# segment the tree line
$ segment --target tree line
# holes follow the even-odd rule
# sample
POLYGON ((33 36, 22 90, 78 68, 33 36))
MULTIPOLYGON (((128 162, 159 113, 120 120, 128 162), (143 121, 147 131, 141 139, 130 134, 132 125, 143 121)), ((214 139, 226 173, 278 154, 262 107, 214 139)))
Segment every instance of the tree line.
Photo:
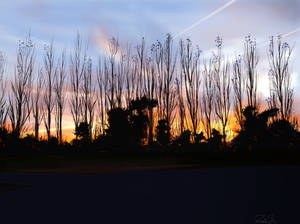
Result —
MULTIPOLYGON (((224 54, 222 38, 218 36, 215 41, 215 47, 210 56, 205 57, 199 47, 194 45, 190 39, 180 40, 178 46, 168 33, 163 41, 157 41, 147 48, 144 37, 135 47, 123 47, 116 38, 111 38, 108 43, 108 53, 94 61, 88 54, 88 47, 79 33, 70 52, 62 51, 57 53, 53 42, 44 45, 41 63, 36 63, 36 47, 29 36, 23 41, 19 42, 16 58, 16 63, 13 74, 6 74, 4 53, 0 58, 0 126, 1 130, 17 139, 22 138, 32 131, 33 137, 37 140, 41 139, 40 131, 42 126, 46 129, 46 141, 55 138, 58 143, 63 143, 63 121, 67 111, 71 114, 74 125, 75 142, 81 140, 88 142, 100 141, 113 145, 121 142, 126 144, 145 145, 159 144, 165 146, 172 141, 195 143, 199 144, 204 141, 217 141, 219 147, 225 150, 229 140, 229 121, 233 116, 238 136, 232 142, 239 142, 243 135, 251 136, 249 131, 259 127, 263 130, 286 122, 297 133, 297 123, 293 113, 294 91, 291 85, 291 75, 290 60, 293 48, 287 43, 283 41, 281 36, 271 37, 267 48, 269 87, 269 94, 265 105, 261 105, 257 87, 261 73, 258 69, 260 59, 255 39, 251 35, 245 36, 243 53, 231 60, 224 54), (271 113, 260 115, 267 111, 271 113), (32 130, 29 124, 33 124, 32 130)), ((258 138, 253 138, 250 142, 256 142, 258 138)), ((4 138, 2 133, 0 138, 3 143, 4 138)))

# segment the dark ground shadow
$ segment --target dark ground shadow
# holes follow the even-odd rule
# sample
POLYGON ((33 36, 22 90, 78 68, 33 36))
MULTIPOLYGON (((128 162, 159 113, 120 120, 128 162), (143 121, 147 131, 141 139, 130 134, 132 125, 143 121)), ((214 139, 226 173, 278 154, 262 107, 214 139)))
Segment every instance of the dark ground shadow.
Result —
POLYGON ((129 223, 199 223, 212 224, 216 223, 225 224, 276 223, 300 223, 299 211, 300 191, 300 184, 298 178, 300 167, 253 167, 251 168, 215 168, 195 170, 149 171, 93 175, 41 174, 0 174, 0 182, 9 182, 33 186, 13 191, 0 193, 0 208, 1 214, 0 219, 1 223, 129 223))

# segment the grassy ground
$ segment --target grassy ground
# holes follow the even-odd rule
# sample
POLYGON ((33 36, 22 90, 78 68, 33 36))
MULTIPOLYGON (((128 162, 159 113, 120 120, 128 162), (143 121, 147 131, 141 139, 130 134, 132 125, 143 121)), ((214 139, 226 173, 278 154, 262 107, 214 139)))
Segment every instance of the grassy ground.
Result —
POLYGON ((101 153, 86 155, 81 154, 75 155, 74 154, 68 155, 0 155, 0 172, 29 173, 75 173, 88 174, 105 173, 130 171, 134 170, 173 169, 193 169, 215 167, 229 167, 252 166, 298 166, 300 163, 300 153, 296 152, 243 153, 181 153, 149 153, 127 154, 115 154, 101 153))

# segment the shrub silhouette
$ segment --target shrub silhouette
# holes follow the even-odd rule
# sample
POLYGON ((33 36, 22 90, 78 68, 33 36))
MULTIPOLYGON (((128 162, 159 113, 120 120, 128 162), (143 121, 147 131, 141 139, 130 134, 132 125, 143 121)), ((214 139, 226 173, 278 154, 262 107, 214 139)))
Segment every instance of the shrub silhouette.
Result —
POLYGON ((198 133, 200 134, 194 134, 194 138, 195 144, 200 144, 202 140, 205 140, 205 137, 203 132, 198 133))
POLYGON ((279 120, 277 120, 273 122, 269 125, 269 130, 272 136, 272 141, 270 141, 270 144, 272 144, 272 148, 277 149, 287 149, 295 146, 299 140, 299 133, 296 129, 296 128, 290 121, 283 119, 279 120))
MULTIPOLYGON (((129 107, 129 120, 132 130, 132 134, 135 138, 136 144, 141 145, 144 143, 143 140, 146 140, 148 136, 147 130, 149 127, 149 119, 148 112, 153 108, 157 106, 157 101, 153 99, 149 99, 145 96, 141 97, 134 100, 131 100, 129 107)), ((151 131, 153 130, 149 130, 149 136, 151 131)))
POLYGON ((157 133, 157 141, 160 145, 165 146, 169 144, 170 140, 170 127, 168 125, 167 121, 164 119, 158 121, 158 126, 156 127, 157 133))
POLYGON ((187 146, 191 143, 190 138, 191 140, 191 132, 190 130, 186 130, 182 132, 181 135, 176 138, 174 142, 175 144, 181 147, 187 146))
POLYGON ((218 130, 214 129, 212 129, 212 137, 208 139, 207 140, 208 144, 210 149, 215 150, 217 151, 221 149, 222 145, 222 141, 223 137, 218 130))
POLYGON ((268 109, 260 113, 257 110, 257 108, 251 106, 247 106, 247 107, 243 109, 242 116, 241 129, 237 137, 231 141, 234 148, 243 149, 248 149, 250 152, 254 149, 260 149, 267 146, 267 143, 270 141, 272 136, 269 130, 268 122, 270 118, 274 118, 278 112, 277 108, 268 109))
POLYGON ((78 126, 77 128, 76 126, 75 132, 75 136, 80 139, 87 142, 88 141, 90 140, 90 131, 89 124, 86 122, 80 122, 78 126))
POLYGON ((131 132, 130 127, 130 125, 128 119, 128 111, 125 109, 119 107, 109 110, 108 113, 108 129, 106 129, 106 132, 107 136, 111 138, 111 144, 116 146, 127 145, 129 144, 130 132, 131 132))

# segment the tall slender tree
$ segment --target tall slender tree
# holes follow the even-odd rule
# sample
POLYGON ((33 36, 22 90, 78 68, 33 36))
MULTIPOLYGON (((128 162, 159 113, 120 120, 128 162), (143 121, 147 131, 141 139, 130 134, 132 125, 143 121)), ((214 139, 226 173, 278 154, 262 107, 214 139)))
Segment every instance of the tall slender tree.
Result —
POLYGON ((293 102, 293 98, 294 94, 293 89, 291 86, 291 74, 289 66, 290 58, 292 53, 292 49, 288 43, 282 41, 281 36, 277 36, 277 41, 274 41, 274 37, 271 37, 269 45, 268 57, 269 61, 270 68, 269 72, 271 84, 271 90, 270 88, 271 94, 270 99, 271 107, 279 107, 279 112, 281 119, 290 120, 292 116, 293 102))
POLYGON ((119 43, 117 39, 113 38, 111 38, 109 42, 109 55, 108 59, 109 63, 109 68, 106 64, 106 71, 109 76, 108 77, 109 83, 108 81, 109 86, 110 94, 107 95, 109 101, 110 107, 110 109, 112 109, 116 107, 116 59, 119 49, 119 43))
POLYGON ((77 127, 78 128, 80 122, 81 116, 81 84, 84 72, 86 68, 86 60, 87 62, 86 53, 86 49, 83 49, 81 36, 78 32, 75 40, 74 47, 74 48, 70 58, 70 65, 69 63, 70 69, 69 73, 70 75, 71 93, 70 104, 71 112, 75 127, 75 131, 77 127))
POLYGON ((97 99, 98 115, 99 125, 98 129, 99 134, 104 134, 105 129, 106 127, 107 113, 106 113, 108 110, 108 103, 106 95, 108 91, 107 89, 108 87, 108 80, 105 75, 102 64, 101 65, 101 60, 100 57, 98 61, 97 74, 98 93, 97 95, 98 101, 97 99))
POLYGON ((152 55, 153 57, 153 51, 152 54, 146 61, 145 67, 146 69, 145 75, 144 86, 145 96, 149 99, 148 112, 149 121, 148 122, 149 126, 148 133, 149 131, 148 140, 148 144, 152 144, 153 143, 154 119, 154 103, 153 105, 154 100, 156 101, 155 106, 157 106, 157 102, 155 99, 155 95, 156 88, 157 82, 157 78, 155 70, 155 65, 152 55))
POLYGON ((249 35, 245 37, 244 48, 244 55, 245 73, 246 73, 245 77, 246 91, 248 106, 254 107, 258 108, 257 95, 257 86, 258 82, 257 67, 259 60, 259 59, 256 46, 256 40, 249 35))
POLYGON ((11 94, 9 97, 9 105, 8 114, 10 121, 13 134, 14 134, 18 139, 26 127, 26 123, 30 117, 31 107, 31 94, 32 78, 34 67, 35 49, 29 33, 29 35, 24 41, 20 41, 19 43, 17 55, 17 62, 13 78, 11 81, 11 94))
POLYGON ((85 70, 83 73, 82 88, 81 93, 82 91, 81 102, 82 107, 81 111, 82 111, 83 122, 87 124, 89 128, 89 134, 91 134, 94 120, 94 112, 96 101, 94 94, 95 94, 95 89, 93 84, 93 80, 92 73, 93 75, 92 68, 92 60, 88 58, 85 70))
POLYGON ((187 106, 189 113, 190 119, 192 126, 192 130, 193 134, 197 134, 199 128, 200 120, 201 122, 200 115, 200 86, 201 82, 200 75, 200 58, 201 52, 198 47, 194 52, 193 48, 192 43, 188 38, 185 42, 180 40, 180 49, 181 67, 181 71, 183 74, 184 79, 185 91, 187 106))
POLYGON ((39 131, 41 123, 43 119, 43 106, 41 97, 44 84, 44 80, 42 68, 40 68, 36 75, 35 82, 34 92, 32 95, 32 112, 34 120, 34 135, 37 140, 39 139, 39 131))
POLYGON ((215 112, 216 116, 220 122, 222 127, 222 133, 224 144, 226 140, 226 129, 228 122, 231 104, 230 91, 231 85, 230 68, 229 63, 223 58, 222 51, 222 47, 223 43, 221 37, 217 37, 216 42, 217 47, 217 51, 218 52, 213 55, 214 66, 214 75, 215 97, 215 112))
POLYGON ((244 88, 245 84, 244 77, 242 72, 242 68, 241 57, 239 57, 234 61, 233 66, 233 75, 232 82, 234 93, 234 105, 235 117, 239 124, 240 126, 242 121, 243 116, 242 112, 243 110, 243 106, 244 88))
POLYGON ((45 79, 45 84, 46 90, 44 96, 44 101, 46 112, 45 111, 44 122, 45 126, 48 140, 49 140, 51 136, 51 132, 52 112, 54 107, 53 96, 54 98, 53 91, 54 82, 55 74, 55 53, 53 45, 53 42, 51 42, 50 45, 45 45, 44 50, 44 69, 43 69, 45 73, 44 77, 45 79))
POLYGON ((66 98, 64 93, 65 89, 66 71, 66 55, 65 51, 63 51, 58 61, 58 63, 55 75, 55 82, 54 86, 55 96, 55 111, 56 135, 59 142, 62 143, 63 134, 62 133, 62 129, 63 115, 65 104, 65 98, 66 98))
POLYGON ((167 33, 167 36, 163 44, 158 41, 156 45, 156 67, 158 74, 157 98, 158 100, 159 119, 165 119, 169 127, 172 127, 173 122, 175 117, 175 113, 176 101, 175 99, 176 95, 176 89, 174 85, 175 81, 175 76, 176 58, 177 58, 173 48, 173 41, 171 35, 167 33))
POLYGON ((205 62, 204 65, 203 75, 204 77, 203 83, 202 104, 201 108, 202 110, 203 118, 202 116, 203 121, 202 122, 205 129, 206 137, 211 139, 212 135, 212 130, 213 116, 214 106, 215 92, 213 78, 213 62, 210 58, 209 62, 205 62))
POLYGON ((6 128, 5 127, 7 118, 7 114, 8 110, 7 111, 6 94, 6 89, 7 91, 6 84, 6 79, 4 78, 4 74, 5 70, 6 60, 3 52, 0 52, 0 129, 6 128))

